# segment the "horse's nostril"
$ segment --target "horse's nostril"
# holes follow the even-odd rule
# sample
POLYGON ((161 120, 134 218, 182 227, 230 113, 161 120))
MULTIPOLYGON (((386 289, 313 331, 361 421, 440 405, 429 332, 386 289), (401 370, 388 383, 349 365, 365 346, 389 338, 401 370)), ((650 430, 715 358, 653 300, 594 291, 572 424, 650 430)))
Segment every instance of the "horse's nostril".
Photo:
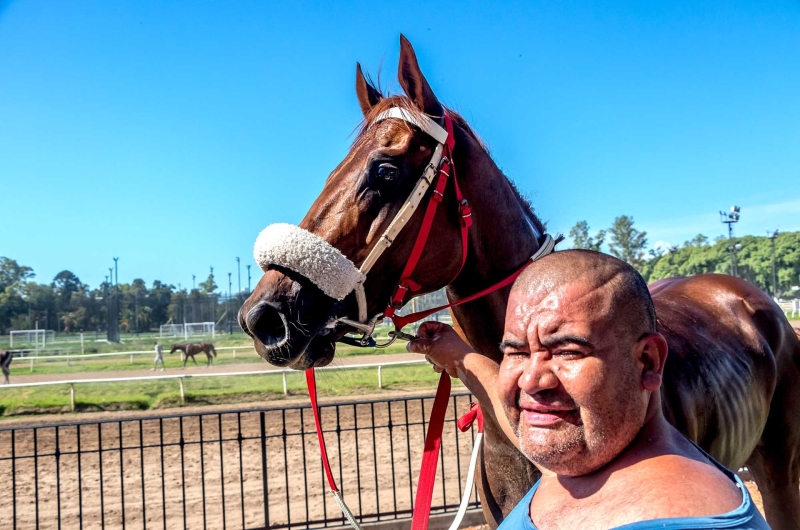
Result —
POLYGON ((254 307, 248 312, 246 320, 247 326, 250 332, 266 347, 271 349, 280 347, 286 343, 288 339, 289 333, 287 322, 285 316, 272 305, 265 303, 261 303, 254 307))

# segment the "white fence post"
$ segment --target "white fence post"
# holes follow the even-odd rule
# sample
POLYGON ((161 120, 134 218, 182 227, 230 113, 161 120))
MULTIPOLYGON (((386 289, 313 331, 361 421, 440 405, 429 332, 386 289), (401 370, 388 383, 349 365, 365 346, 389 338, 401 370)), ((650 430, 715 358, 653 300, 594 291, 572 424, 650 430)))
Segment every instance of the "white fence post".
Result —
POLYGON ((75 391, 74 384, 70 382, 70 397, 71 411, 75 413, 75 391))
POLYGON ((236 358, 236 351, 234 348, 233 353, 233 358, 236 358))
POLYGON ((84 353, 84 334, 82 331, 80 335, 81 351, 81 355, 85 354, 84 353))
POLYGON ((130 355, 130 364, 133 364, 133 355, 130 355))
POLYGON ((180 395, 181 405, 184 405, 185 401, 184 383, 184 379, 182 376, 180 379, 179 377, 180 395))
POLYGON ((30 370, 31 374, 33 372, 34 358, 32 357, 30 357, 30 370))
POLYGON ((382 383, 382 365, 379 365, 378 368, 378 388, 381 389, 383 388, 382 383))
POLYGON ((287 386, 286 373, 284 370, 282 373, 283 391, 284 395, 288 395, 288 390, 287 386))

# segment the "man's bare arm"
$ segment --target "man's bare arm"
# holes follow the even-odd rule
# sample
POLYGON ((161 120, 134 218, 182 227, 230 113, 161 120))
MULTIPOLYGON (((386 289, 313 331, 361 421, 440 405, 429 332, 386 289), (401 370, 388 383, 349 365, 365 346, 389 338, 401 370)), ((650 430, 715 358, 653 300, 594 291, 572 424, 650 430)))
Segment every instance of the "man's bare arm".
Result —
POLYGON ((426 355, 427 360, 433 364, 437 372, 446 371, 450 376, 459 378, 475 396, 483 409, 484 414, 489 414, 501 428, 506 436, 518 447, 518 440, 506 417, 501 400, 497 392, 497 378, 500 367, 496 362, 476 352, 456 334, 452 327, 439 322, 423 322, 418 332, 420 339, 409 342, 408 347, 409 351, 426 355))

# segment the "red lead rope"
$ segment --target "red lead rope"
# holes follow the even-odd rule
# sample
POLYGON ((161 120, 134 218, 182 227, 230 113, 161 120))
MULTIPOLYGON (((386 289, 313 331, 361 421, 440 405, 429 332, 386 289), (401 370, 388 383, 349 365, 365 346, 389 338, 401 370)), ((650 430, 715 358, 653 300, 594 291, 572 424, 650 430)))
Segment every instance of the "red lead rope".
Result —
POLYGON ((414 507, 412 514, 411 530, 427 530, 429 521, 433 490, 435 483, 437 466, 440 449, 445 416, 451 389, 450 377, 444 370, 440 378, 431 413, 428 430, 425 440, 424 449, 414 507))
MULTIPOLYGON (((397 330, 410 323, 416 322, 437 311, 465 303, 507 286, 522 272, 529 262, 509 277, 494 285, 460 301, 429 310, 403 316, 395 314, 396 309, 402 306, 408 292, 418 290, 421 286, 410 278, 426 245, 438 206, 443 200, 451 170, 455 194, 461 218, 462 269, 466 261, 468 250, 468 230, 472 223, 471 210, 458 185, 452 160, 452 151, 455 144, 451 118, 446 113, 444 119, 448 135, 445 145, 446 159, 442 160, 432 193, 424 214, 422 224, 410 256, 402 272, 400 281, 385 312, 385 316, 391 318, 397 330)), ((451 387, 450 377, 444 371, 440 378, 429 421, 410 530, 426 530, 428 526, 434 485, 444 423, 451 387)), ((327 453, 319 412, 314 368, 306 370, 306 377, 320 448, 323 466, 329 486, 340 502, 347 518, 357 527, 357 523, 353 522, 339 496, 339 491, 332 473, 327 453)), ((468 429, 477 416, 479 424, 478 429, 482 432, 482 417, 478 406, 476 402, 459 422, 459 428, 468 429)))
MULTIPOLYGON (((444 371, 440 378, 429 421, 425 443, 410 530, 427 530, 429 522, 433 492, 445 418, 451 387, 450 376, 444 371)), ((305 372, 320 449, 323 467, 331 492, 339 493, 330 465, 320 417, 314 369, 310 368, 305 372)), ((470 408, 457 422, 458 427, 463 433, 470 429, 476 419, 478 423, 478 432, 483 433, 483 419, 479 404, 473 401, 470 408)))

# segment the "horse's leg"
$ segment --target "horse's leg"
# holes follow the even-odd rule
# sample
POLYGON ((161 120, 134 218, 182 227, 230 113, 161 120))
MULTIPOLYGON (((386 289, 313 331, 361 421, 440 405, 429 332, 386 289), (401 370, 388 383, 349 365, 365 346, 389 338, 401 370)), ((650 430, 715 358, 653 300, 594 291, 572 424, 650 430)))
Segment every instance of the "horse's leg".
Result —
POLYGON ((193 361, 195 365, 195 366, 199 366, 198 365, 196 361, 194 353, 191 357, 191 358, 193 361))
POLYGON ((4 375, 4 384, 10 384, 10 382, 9 378, 10 372, 9 368, 4 366, 2 370, 4 375))
POLYGON ((800 387, 797 383, 800 379, 800 341, 793 337, 787 337, 775 355, 778 366, 778 382, 771 402, 770 413, 759 443, 746 465, 753 475, 762 496, 765 515, 769 524, 773 530, 800 530, 800 423, 796 420, 800 412, 800 387))

